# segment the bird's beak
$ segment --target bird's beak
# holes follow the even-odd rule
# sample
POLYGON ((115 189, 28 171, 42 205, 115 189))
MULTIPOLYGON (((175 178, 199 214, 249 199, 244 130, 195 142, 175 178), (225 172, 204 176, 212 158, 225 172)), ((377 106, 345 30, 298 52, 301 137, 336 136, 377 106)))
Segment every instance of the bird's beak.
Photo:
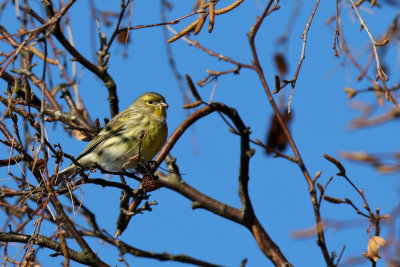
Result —
POLYGON ((159 104, 160 110, 165 109, 163 110, 167 110, 169 106, 167 103, 162 102, 159 104))

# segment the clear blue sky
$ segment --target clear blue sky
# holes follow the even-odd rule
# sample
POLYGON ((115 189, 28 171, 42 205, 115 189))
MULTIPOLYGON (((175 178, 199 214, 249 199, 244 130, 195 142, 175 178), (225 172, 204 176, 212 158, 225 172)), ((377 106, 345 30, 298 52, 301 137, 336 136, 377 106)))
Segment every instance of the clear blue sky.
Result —
MULTIPOLYGON (((353 131, 349 129, 349 122, 360 114, 351 105, 344 92, 344 87, 364 88, 370 85, 366 81, 356 82, 357 71, 344 56, 335 58, 332 51, 333 32, 325 23, 335 12, 335 1, 321 1, 309 32, 305 60, 298 79, 292 105, 294 116, 291 132, 311 175, 322 169, 321 184, 337 173, 337 168, 322 157, 324 153, 339 158, 339 151, 364 151, 377 152, 398 151, 400 147, 397 141, 399 126, 392 122, 376 128, 353 131), (345 61, 346 67, 339 67, 345 61)), ((237 267, 244 258, 248 259, 247 266, 272 266, 268 259, 262 254, 251 235, 245 228, 203 210, 192 210, 190 201, 166 188, 152 192, 150 199, 160 203, 152 211, 134 217, 121 239, 138 248, 161 253, 184 254, 217 264, 237 267)), ((306 182, 297 166, 283 159, 269 157, 257 146, 250 164, 250 193, 257 216, 271 237, 294 266, 324 266, 324 261, 315 238, 295 239, 291 237, 292 231, 307 229, 313 226, 315 222, 306 182)), ((241 207, 237 192, 238 182, 239 138, 229 132, 227 125, 214 113, 196 123, 194 130, 187 131, 172 150, 186 182, 209 196, 233 206, 241 207)), ((156 91, 164 95, 170 107, 168 111, 168 125, 171 133, 187 116, 179 89, 168 63, 161 27, 132 31, 129 47, 125 47, 115 44, 111 51, 109 71, 117 84, 121 110, 128 106, 138 95, 146 91, 156 91), (122 57, 125 50, 127 58, 122 57)), ((272 111, 260 82, 254 72, 244 69, 237 75, 227 75, 219 78, 213 101, 219 101, 236 108, 246 125, 252 128, 251 138, 264 140, 272 111)), ((314 5, 314 1, 304 1, 287 46, 280 46, 275 42, 286 28, 296 1, 282 1, 280 10, 270 15, 262 26, 256 40, 261 62, 270 87, 274 86, 274 75, 278 73, 273 64, 273 55, 279 51, 287 56, 289 67, 288 79, 293 75, 300 56, 302 41, 300 37, 314 5)), ((217 17, 213 33, 209 34, 205 28, 195 39, 209 49, 250 65, 251 53, 246 34, 262 11, 267 1, 253 0, 244 3, 234 11, 217 17)), ((347 246, 341 263, 352 257, 362 257, 362 252, 366 251, 368 239, 368 221, 359 216, 349 206, 324 203, 321 211, 323 218, 332 222, 355 222, 355 227, 341 229, 327 228, 326 233, 328 249, 339 253, 345 244, 347 246)), ((358 187, 363 189, 372 209, 380 208, 382 214, 388 213, 397 205, 399 188, 398 175, 380 175, 373 168, 342 160, 349 176, 358 187)), ((222 71, 235 68, 179 40, 170 45, 180 74, 189 73, 195 82, 207 76, 206 69, 222 71)), ((95 212, 101 227, 113 235, 119 211, 119 190, 86 185, 81 187, 84 203, 95 212)), ((109 117, 107 91, 100 80, 78 63, 80 95, 93 118, 109 117)), ((88 1, 78 1, 70 10, 73 35, 76 48, 92 60, 94 56, 90 43, 88 1)), ((362 63, 367 61, 365 54, 371 47, 365 31, 360 32, 359 22, 348 6, 350 1, 342 1, 342 20, 345 38, 362 63)), ((366 4, 360 11, 373 35, 379 37, 398 11, 391 7, 369 9, 366 4)), ((134 1, 132 25, 151 24, 161 21, 159 1, 134 1)), ((50 143, 60 142, 67 153, 78 155, 87 144, 63 135, 62 124, 48 124, 50 143)), ((362 209, 362 200, 344 180, 337 176, 329 187, 327 194, 336 197, 349 198, 362 209)), ((113 248, 88 238, 100 257, 108 264, 122 266, 118 261, 118 252, 113 248)), ((175 1, 167 18, 174 19, 190 13, 194 1, 175 1)), ((132 266, 185 266, 175 262, 162 262, 126 256, 132 266)), ((96 0, 96 5, 101 10, 118 11, 119 1, 96 0)), ((198 89, 204 100, 209 98, 213 87, 213 83, 198 89)), ((14 11, 10 8, 0 16, 0 23, 6 26, 14 11)), ((190 17, 171 27, 178 31, 192 22, 190 17)), ((399 66, 389 60, 399 56, 392 48, 385 56, 391 66, 399 66)), ((374 95, 365 94, 355 100, 375 103, 374 95)), ((62 262, 61 258, 49 260, 47 251, 41 255, 42 262, 62 262)), ((395 73, 389 73, 389 86, 398 82, 395 73)), ((101 25, 101 30, 110 36, 113 28, 101 25)), ((387 104, 376 112, 382 113, 393 105, 387 104)), ((85 225, 81 217, 77 214, 73 219, 85 225)), ((55 230, 55 225, 50 225, 44 233, 55 230)), ((1 151, 2 158, 9 156, 7 151, 1 151)), ((54 69, 53 76, 57 82, 58 72, 54 69)), ((370 266, 367 260, 358 266, 370 266)), ((288 87, 281 94, 288 96, 288 87)), ((36 72, 39 76, 42 69, 36 68, 36 72)), ((2 179, 7 173, 1 169, 2 179)), ((225 7, 224 0, 217 4, 225 7)), ((381 260, 377 266, 385 266, 381 260)), ((0 213, 0 222, 5 216, 0 213)), ((4 181, 7 186, 13 182, 4 181)))

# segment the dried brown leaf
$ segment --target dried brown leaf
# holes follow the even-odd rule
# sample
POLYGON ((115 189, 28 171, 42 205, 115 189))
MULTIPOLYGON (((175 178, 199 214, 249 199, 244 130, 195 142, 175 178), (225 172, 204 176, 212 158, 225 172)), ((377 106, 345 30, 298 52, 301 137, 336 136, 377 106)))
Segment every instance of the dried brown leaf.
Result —
MULTIPOLYGON (((288 141, 287 137, 275 114, 273 114, 271 118, 271 120, 269 130, 267 136, 267 146, 268 146, 275 149, 279 151, 284 151, 287 145, 288 141)), ((281 116, 286 126, 290 126, 290 123, 292 119, 293 113, 294 112, 289 113, 287 109, 281 113, 281 116)), ((268 154, 271 153, 269 150, 264 151, 268 154)))
POLYGON ((286 60, 284 55, 280 53, 276 53, 274 57, 275 65, 279 72, 280 76, 285 76, 283 75, 287 74, 288 69, 286 60))
POLYGON ((381 220, 385 221, 389 221, 391 219, 390 215, 386 214, 380 216, 381 220))
POLYGON ((88 137, 82 133, 83 132, 77 130, 73 130, 72 133, 73 136, 78 140, 82 140, 88 137))
POLYGON ((357 93, 357 92, 356 90, 352 88, 347 87, 343 90, 347 93, 347 97, 350 99, 354 97, 357 93))
POLYGON ((366 258, 371 260, 375 262, 381 257, 380 253, 379 248, 385 245, 386 243, 385 239, 379 236, 373 236, 373 237, 369 239, 367 250, 367 252, 363 252, 363 254, 366 258))
POLYGON ((117 41, 122 44, 126 44, 129 43, 129 37, 128 30, 124 30, 126 31, 122 31, 118 34, 117 39, 117 41))
POLYGON ((357 161, 364 161, 371 162, 371 160, 375 160, 374 161, 376 160, 370 156, 367 152, 362 151, 350 152, 349 152, 344 151, 340 152, 340 157, 347 159, 349 159, 357 161))
MULTIPOLYGON (((312 226, 312 227, 300 230, 292 230, 290 233, 291 238, 299 239, 300 238, 308 238, 316 236, 318 233, 317 228, 316 226, 312 226)), ((321 221, 321 226, 323 229, 326 228, 327 224, 325 221, 321 221)))
POLYGON ((399 166, 393 165, 380 165, 376 167, 377 171, 381 173, 381 174, 385 174, 392 173, 398 170, 399 166))

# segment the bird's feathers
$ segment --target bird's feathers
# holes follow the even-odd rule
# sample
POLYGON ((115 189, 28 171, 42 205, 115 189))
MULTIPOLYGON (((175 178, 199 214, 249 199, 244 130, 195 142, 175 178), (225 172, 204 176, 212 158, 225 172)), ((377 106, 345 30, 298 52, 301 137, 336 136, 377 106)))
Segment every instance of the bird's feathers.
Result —
MULTIPOLYGON (((89 144, 76 159, 83 168, 87 168, 91 166, 95 163, 106 170, 113 171, 119 171, 123 168, 128 169, 137 167, 137 162, 130 159, 138 154, 146 162, 150 161, 160 149, 164 143, 167 137, 166 110, 168 107, 163 97, 157 93, 149 92, 140 96, 127 108, 114 117, 106 126, 89 144)), ((56 183, 57 184, 72 174, 78 167, 72 164, 60 173, 56 183)))

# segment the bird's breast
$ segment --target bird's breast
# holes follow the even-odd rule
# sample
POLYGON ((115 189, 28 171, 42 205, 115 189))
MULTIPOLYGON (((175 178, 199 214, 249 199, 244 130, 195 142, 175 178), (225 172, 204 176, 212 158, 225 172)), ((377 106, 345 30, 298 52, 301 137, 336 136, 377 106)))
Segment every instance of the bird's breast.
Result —
POLYGON ((142 141, 140 154, 144 158, 145 162, 151 161, 161 148, 165 142, 167 137, 167 132, 168 132, 166 123, 150 122, 144 130, 145 134, 142 141))

